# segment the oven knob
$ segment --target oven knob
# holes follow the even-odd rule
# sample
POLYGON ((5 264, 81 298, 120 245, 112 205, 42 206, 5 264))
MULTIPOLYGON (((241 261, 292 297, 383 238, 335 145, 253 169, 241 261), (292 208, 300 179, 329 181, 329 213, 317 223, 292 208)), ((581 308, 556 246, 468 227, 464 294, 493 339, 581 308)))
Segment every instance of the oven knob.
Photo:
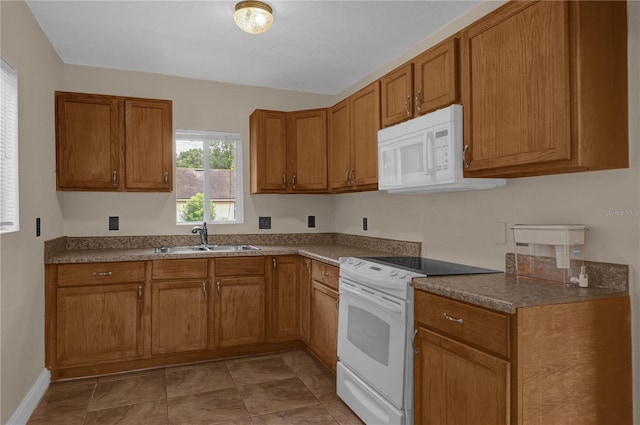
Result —
POLYGON ((402 273, 398 275, 398 278, 400 279, 404 279, 408 276, 407 275, 406 273, 402 273))
POLYGON ((392 277, 394 277, 398 275, 398 271, 392 271, 388 274, 392 277))

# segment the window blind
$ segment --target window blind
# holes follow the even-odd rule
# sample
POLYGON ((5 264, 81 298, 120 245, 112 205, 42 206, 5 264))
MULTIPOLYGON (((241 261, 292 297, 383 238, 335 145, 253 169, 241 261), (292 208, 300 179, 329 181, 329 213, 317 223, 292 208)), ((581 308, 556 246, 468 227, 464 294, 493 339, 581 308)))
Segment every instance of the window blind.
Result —
POLYGON ((0 99, 0 233, 19 231, 19 209, 18 154, 18 92, 17 71, 1 57, 0 99))

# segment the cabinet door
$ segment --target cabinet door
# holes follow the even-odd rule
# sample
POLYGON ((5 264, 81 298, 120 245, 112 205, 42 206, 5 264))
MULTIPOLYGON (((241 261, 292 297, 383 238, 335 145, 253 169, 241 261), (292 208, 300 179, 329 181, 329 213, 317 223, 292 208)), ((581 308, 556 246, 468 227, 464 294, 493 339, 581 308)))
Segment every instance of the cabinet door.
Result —
POLYGON ((289 175, 291 176, 291 190, 295 192, 316 191, 327 191, 327 160, 326 109, 313 110, 292 112, 287 114, 288 131, 287 136, 287 155, 289 175))
POLYGON ((206 349, 207 344, 207 300, 208 292, 205 280, 198 281, 174 281, 160 282, 154 281, 152 285, 151 310, 151 345, 152 355, 200 350, 206 349))
POLYGON ((308 258, 300 258, 298 269, 298 276, 300 295, 300 337, 305 344, 309 345, 310 337, 310 315, 311 293, 311 260, 308 258))
POLYGON ((265 281, 263 276, 253 276, 249 277, 233 277, 216 279, 216 310, 217 314, 216 327, 216 338, 218 347, 224 347, 265 342, 265 281))
POLYGON ((381 113, 382 127, 390 126, 405 121, 413 116, 414 111, 413 80, 414 67, 412 63, 408 63, 387 74, 381 78, 381 113))
POLYGON ((461 85, 464 110, 464 144, 468 146, 467 159, 469 163, 466 173, 472 177, 473 172, 500 167, 532 164, 571 159, 570 75, 570 56, 568 14, 569 2, 512 2, 485 18, 471 25, 461 33, 461 85))
POLYGON ((337 360, 338 316, 338 293, 314 280, 311 284, 311 314, 310 345, 311 349, 328 368, 335 372, 337 360))
POLYGON ((269 304, 270 308, 270 339, 273 341, 282 341, 295 340, 299 339, 300 310, 299 303, 299 287, 297 279, 298 260, 298 256, 279 256, 277 257, 271 257, 270 289, 271 295, 269 304))
POLYGON ((287 166, 286 113, 277 111, 256 110, 250 117, 250 141, 251 179, 251 193, 285 192, 288 186, 287 166))
POLYGON ((414 60, 415 68, 414 101, 416 110, 414 114, 419 115, 442 108, 459 101, 459 61, 458 38, 451 38, 425 52, 414 60))
POLYGON ((142 324, 143 306, 143 284, 114 284, 104 285, 65 287, 57 289, 57 331, 56 346, 57 366, 64 366, 99 363, 108 361, 131 360, 141 357, 143 353, 143 328, 142 324))
POLYGON ((377 133, 380 128, 380 98, 379 81, 376 81, 350 97, 351 105, 351 127, 352 135, 351 139, 352 145, 352 185, 357 186, 369 186, 362 189, 377 190, 378 174, 378 150, 377 133))
POLYGON ((328 154, 329 188, 333 190, 346 188, 350 185, 351 155, 350 108, 350 104, 349 99, 346 99, 329 109, 328 116, 328 129, 329 145, 328 154))
POLYGON ((56 146, 57 162, 56 173, 58 190, 121 190, 123 186, 121 157, 123 146, 122 110, 121 103, 116 97, 75 93, 57 92, 56 97, 56 146))
POLYGON ((415 423, 422 425, 437 424, 448 425, 497 425, 509 423, 510 393, 510 364, 503 360, 431 332, 421 327, 417 327, 417 337, 415 341, 417 352, 414 368, 414 389, 415 423))
POLYGON ((172 191, 172 159, 173 145, 172 122, 172 101, 134 99, 125 99, 125 135, 126 157, 126 189, 133 191, 172 191))

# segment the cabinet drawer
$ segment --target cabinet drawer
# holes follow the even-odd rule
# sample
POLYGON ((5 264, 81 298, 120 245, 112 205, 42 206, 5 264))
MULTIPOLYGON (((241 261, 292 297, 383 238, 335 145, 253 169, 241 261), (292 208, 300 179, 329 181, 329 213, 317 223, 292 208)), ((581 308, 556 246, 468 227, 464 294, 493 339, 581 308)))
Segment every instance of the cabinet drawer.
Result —
POLYGON ((506 358, 510 358, 510 319, 508 315, 465 304, 454 300, 434 295, 421 291, 416 291, 415 298, 415 320, 421 324, 457 338, 462 341, 506 358))
POLYGON ((134 282, 143 282, 145 279, 145 262, 115 262, 113 263, 96 263, 74 264, 63 264, 58 266, 58 286, 78 286, 96 284, 121 283, 134 282))
POLYGON ((156 260, 152 262, 152 279, 176 279, 199 278, 207 278, 208 266, 207 268, 208 260, 206 259, 186 259, 184 260, 156 260))
POLYGON ((258 275, 264 275, 265 261, 264 257, 259 256, 257 257, 239 257, 219 258, 215 259, 215 276, 219 277, 224 276, 258 275))
POLYGON ((326 285, 332 288, 337 291, 338 290, 339 268, 334 266, 329 265, 318 261, 312 261, 312 276, 313 280, 317 281, 326 285))

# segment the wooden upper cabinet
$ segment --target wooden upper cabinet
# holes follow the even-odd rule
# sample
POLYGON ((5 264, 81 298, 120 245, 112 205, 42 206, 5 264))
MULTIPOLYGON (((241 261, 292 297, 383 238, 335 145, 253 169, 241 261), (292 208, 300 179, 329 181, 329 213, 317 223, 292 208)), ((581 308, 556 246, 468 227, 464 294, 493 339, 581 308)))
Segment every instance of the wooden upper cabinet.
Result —
POLYGON ((250 141, 251 193, 274 193, 287 191, 287 136, 286 113, 278 111, 255 110, 250 117, 250 141))
POLYGON ((56 92, 56 156, 57 190, 121 191, 172 191, 172 102, 168 100, 141 99, 80 93, 56 92))
POLYGON ((459 41, 457 36, 448 39, 428 50, 414 59, 414 115, 421 115, 458 102, 460 98, 459 81, 459 41))
POLYGON ((328 158, 329 182, 329 187, 332 191, 345 189, 349 188, 350 184, 349 178, 351 170, 351 144, 350 121, 350 100, 347 98, 334 106, 328 110, 328 137, 329 141, 328 158))
POLYGON ((291 112, 287 114, 287 155, 289 175, 291 180, 289 187, 292 192, 327 191, 327 126, 326 109, 311 110, 291 112))
POLYGON ((329 186, 332 192, 377 190, 377 133, 380 128, 380 82, 376 81, 329 109, 328 116, 329 150, 329 186))
POLYGON ((382 123, 382 127, 386 127, 406 120, 413 117, 414 109, 413 79, 414 65, 410 62, 400 67, 381 78, 382 123))
POLYGON ((126 189, 133 191, 172 191, 172 154, 173 150, 172 119, 172 109, 170 101, 162 101, 135 99, 125 99, 124 103, 125 113, 125 127, 126 189))
POLYGON ((458 36, 456 35, 438 44, 410 61, 387 74, 381 78, 381 98, 382 102, 381 113, 382 127, 390 126, 438 109, 459 101, 459 61, 458 36))
POLYGON ((380 82, 376 81, 356 93, 350 97, 351 161, 352 167, 350 179, 351 186, 363 190, 377 190, 378 176, 378 148, 377 133, 380 128, 380 82))
POLYGON ((508 3, 464 30, 461 37, 461 85, 464 121, 464 142, 468 147, 467 159, 470 165, 465 171, 466 177, 515 177, 566 172, 628 167, 626 2, 561 2, 529 1, 508 3))
POLYGON ((122 156, 123 146, 122 110, 120 101, 117 97, 75 93, 65 93, 57 92, 56 97, 56 143, 57 151, 56 172, 57 190, 121 190, 124 186, 121 176, 123 168, 122 156))

